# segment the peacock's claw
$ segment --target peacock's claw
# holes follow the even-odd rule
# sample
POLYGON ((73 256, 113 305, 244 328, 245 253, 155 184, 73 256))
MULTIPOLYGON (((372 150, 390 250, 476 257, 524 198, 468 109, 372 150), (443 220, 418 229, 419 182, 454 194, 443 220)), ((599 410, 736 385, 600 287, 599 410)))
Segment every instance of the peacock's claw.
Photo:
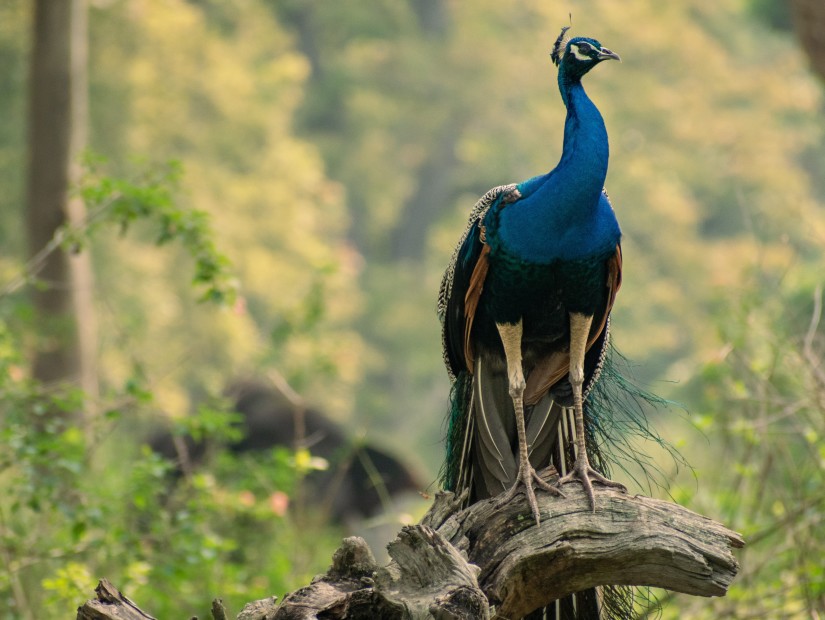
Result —
POLYGON ((604 486, 618 489, 627 494, 627 488, 622 484, 609 479, 599 472, 592 468, 587 460, 581 459, 577 459, 572 470, 557 482, 558 487, 571 482, 580 481, 588 498, 592 513, 595 512, 595 498, 591 480, 599 483, 604 486))
POLYGON ((540 514, 533 486, 533 482, 539 488, 556 496, 565 497, 564 493, 556 486, 552 485, 539 476, 539 475, 532 466, 528 464, 527 466, 520 466, 515 482, 501 497, 496 503, 496 508, 499 508, 508 503, 523 489, 526 495, 537 525, 540 525, 540 514))

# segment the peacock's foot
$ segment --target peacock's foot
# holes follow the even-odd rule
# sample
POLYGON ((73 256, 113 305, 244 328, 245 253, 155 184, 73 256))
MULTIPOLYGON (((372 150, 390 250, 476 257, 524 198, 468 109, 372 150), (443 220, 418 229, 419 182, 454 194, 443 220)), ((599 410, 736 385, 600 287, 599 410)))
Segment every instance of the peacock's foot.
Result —
POLYGON ((592 485, 592 481, 597 482, 604 486, 618 489, 625 493, 627 492, 627 488, 621 483, 610 480, 590 466, 588 461, 584 459, 577 459, 572 470, 558 481, 558 487, 574 481, 581 482, 589 501, 592 512, 595 512, 595 498, 592 485))
POLYGON ((496 503, 496 509, 510 502, 523 487, 537 525, 540 525, 540 514, 533 486, 534 483, 539 488, 556 496, 565 497, 564 493, 556 486, 552 485, 541 478, 532 466, 528 464, 520 466, 515 482, 508 491, 506 491, 496 503))

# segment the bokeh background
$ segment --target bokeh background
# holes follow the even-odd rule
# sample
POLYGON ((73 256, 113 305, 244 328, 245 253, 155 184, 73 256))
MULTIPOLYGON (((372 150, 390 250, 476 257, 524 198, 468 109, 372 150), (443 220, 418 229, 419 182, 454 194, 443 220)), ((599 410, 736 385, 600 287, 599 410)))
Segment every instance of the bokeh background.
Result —
POLYGON ((654 485, 640 479, 634 490, 674 499, 745 534, 742 571, 726 599, 705 600, 655 591, 664 611, 640 601, 639 618, 820 618, 825 611, 825 376, 820 318, 825 244, 825 111, 823 85, 825 18, 817 0, 556 1, 350 0, 88 0, 67 27, 80 54, 72 84, 83 103, 74 107, 70 202, 87 210, 57 253, 78 251, 92 277, 80 288, 40 277, 33 268, 31 230, 50 223, 32 216, 32 187, 44 172, 32 157, 34 1, 2 0, 0 15, 0 516, 0 617, 66 618, 105 575, 154 616, 206 615, 211 598, 222 596, 236 613, 244 602, 296 588, 325 568, 342 534, 418 519, 437 486, 449 384, 442 362, 435 299, 439 280, 472 205, 491 186, 527 179, 556 165, 565 118, 548 53, 562 25, 597 39, 623 57, 589 75, 585 86, 605 118, 612 146, 607 188, 623 228, 624 280, 612 323, 615 344, 630 359, 637 383, 679 404, 648 413, 652 428, 681 452, 682 461, 649 441, 637 445, 651 460, 654 485), (422 492, 359 524, 318 515, 309 476, 341 461, 316 456, 310 441, 254 455, 221 452, 170 484, 169 464, 142 445, 154 431, 234 441, 232 387, 253 380, 290 395, 290 407, 316 409, 344 431, 349 445, 374 445, 403 463, 422 492), (87 297, 86 305, 63 308, 58 331, 37 296, 52 289, 87 297), (46 353, 71 347, 73 323, 88 354, 42 369, 46 353))

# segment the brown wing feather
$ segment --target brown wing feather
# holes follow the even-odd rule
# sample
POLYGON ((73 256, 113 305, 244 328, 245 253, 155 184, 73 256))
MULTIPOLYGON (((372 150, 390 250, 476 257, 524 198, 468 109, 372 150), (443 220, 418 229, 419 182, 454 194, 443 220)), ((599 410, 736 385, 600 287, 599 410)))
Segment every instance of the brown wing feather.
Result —
MULTIPOLYGON (((548 356, 537 363, 530 373, 524 393, 524 401, 526 405, 535 405, 549 389, 569 372, 569 351, 559 351, 548 356)), ((598 322, 594 322, 587 345, 587 350, 589 350, 605 329, 608 317, 612 308, 621 285, 622 260, 621 247, 617 245, 615 254, 608 261, 608 272, 606 285, 609 290, 605 311, 598 322)))
POLYGON ((465 355, 465 360, 468 370, 472 375, 474 368, 474 353, 471 340, 471 333, 474 319, 489 267, 489 257, 490 247, 485 244, 482 249, 473 271, 465 297, 465 335, 464 333, 465 345, 464 349, 465 355))

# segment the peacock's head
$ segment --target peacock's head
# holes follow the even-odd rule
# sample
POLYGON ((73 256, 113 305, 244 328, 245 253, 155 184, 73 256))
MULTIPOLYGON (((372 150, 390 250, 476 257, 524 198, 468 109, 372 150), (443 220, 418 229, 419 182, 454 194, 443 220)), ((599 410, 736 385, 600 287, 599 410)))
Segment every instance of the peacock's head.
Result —
POLYGON ((585 37, 575 37, 564 43, 564 36, 569 27, 564 27, 554 46, 551 57, 554 63, 559 66, 560 74, 571 80, 578 80, 599 63, 607 59, 621 60, 619 55, 605 47, 597 40, 585 37))

